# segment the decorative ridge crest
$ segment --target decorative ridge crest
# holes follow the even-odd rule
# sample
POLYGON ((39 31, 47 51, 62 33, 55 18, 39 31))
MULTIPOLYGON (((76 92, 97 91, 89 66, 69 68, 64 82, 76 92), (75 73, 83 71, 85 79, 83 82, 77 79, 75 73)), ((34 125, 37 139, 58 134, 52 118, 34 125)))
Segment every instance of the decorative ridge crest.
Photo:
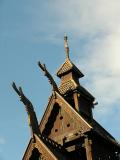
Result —
POLYGON ((40 132, 38 122, 35 111, 34 112, 34 108, 32 104, 24 94, 21 87, 17 88, 16 84, 15 83, 14 81, 12 84, 12 86, 13 88, 19 96, 20 97, 20 101, 22 101, 25 106, 26 112, 27 110, 28 117, 29 125, 31 129, 31 132, 34 139, 34 132, 36 135, 40 135, 40 132))
POLYGON ((40 64, 42 63, 38 62, 38 65, 42 71, 43 71, 45 75, 48 79, 49 82, 52 86, 53 91, 55 91, 59 92, 57 85, 51 74, 49 73, 45 65, 46 64, 40 64))
POLYGON ((65 148, 60 144, 59 144, 53 140, 46 136, 42 134, 40 134, 39 137, 43 142, 45 141, 47 143, 60 150, 65 151, 65 148))

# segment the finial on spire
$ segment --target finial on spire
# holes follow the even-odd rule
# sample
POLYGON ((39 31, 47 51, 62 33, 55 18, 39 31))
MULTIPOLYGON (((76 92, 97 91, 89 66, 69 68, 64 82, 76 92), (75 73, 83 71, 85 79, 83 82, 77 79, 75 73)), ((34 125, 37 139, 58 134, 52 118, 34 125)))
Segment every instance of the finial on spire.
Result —
POLYGON ((64 47, 66 54, 66 58, 69 58, 69 52, 68 39, 66 35, 64 37, 64 47))

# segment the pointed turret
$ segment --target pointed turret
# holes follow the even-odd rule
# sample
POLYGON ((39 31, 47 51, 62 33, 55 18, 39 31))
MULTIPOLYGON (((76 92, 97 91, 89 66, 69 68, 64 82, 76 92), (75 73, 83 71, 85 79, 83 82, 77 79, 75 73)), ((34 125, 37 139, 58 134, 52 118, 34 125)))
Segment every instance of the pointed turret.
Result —
POLYGON ((70 59, 69 50, 68 39, 66 35, 64 38, 64 49, 66 54, 66 58, 65 61, 58 70, 57 72, 57 76, 61 79, 61 83, 59 87, 59 90, 60 92, 65 98, 73 107, 74 108, 81 114, 85 115, 87 117, 92 117, 92 110, 94 98, 86 89, 81 86, 79 82, 79 78, 82 78, 84 76, 82 72, 76 67, 70 59))
POLYGON ((76 74, 77 77, 80 78, 84 76, 82 72, 71 62, 69 55, 69 50, 68 39, 66 35, 64 38, 64 47, 66 55, 66 57, 65 61, 58 70, 57 72, 57 76, 60 78, 67 74, 71 72, 75 74, 76 74))

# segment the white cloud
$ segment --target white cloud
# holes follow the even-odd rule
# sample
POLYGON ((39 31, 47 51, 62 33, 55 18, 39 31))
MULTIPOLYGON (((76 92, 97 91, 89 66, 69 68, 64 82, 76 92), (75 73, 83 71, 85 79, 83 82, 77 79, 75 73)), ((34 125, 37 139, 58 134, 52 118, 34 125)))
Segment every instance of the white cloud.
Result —
MULTIPOLYGON (((81 52, 78 59, 80 59, 80 64, 76 59, 78 66, 83 68, 84 73, 88 75, 85 80, 87 79, 86 84, 87 88, 93 92, 99 103, 98 107, 95 110, 96 117, 100 120, 102 120, 102 116, 107 116, 106 119, 112 119, 113 114, 119 117, 120 115, 120 111, 116 112, 116 110, 120 110, 118 106, 120 103, 120 89, 119 85, 120 79, 120 61, 119 63, 120 57, 120 1, 118 0, 62 0, 58 1, 54 0, 45 2, 44 7, 48 14, 42 14, 46 20, 45 23, 42 21, 44 27, 42 31, 47 38, 42 39, 40 34, 38 34, 38 42, 41 39, 46 41, 47 40, 54 43, 58 42, 59 44, 60 40, 58 35, 62 35, 65 33, 72 35, 70 40, 76 39, 77 43, 82 42, 82 51, 81 48, 81 43, 77 51, 81 52), (85 43, 83 42, 85 39, 85 43)), ((36 15, 38 15, 35 22, 38 22, 37 28, 35 30, 39 31, 39 21, 38 17, 41 15, 39 8, 36 12, 35 8, 36 15)), ((118 124, 117 118, 114 118, 114 122, 116 127, 118 124)))
POLYGON ((57 14, 58 19, 58 23, 59 29, 63 30, 63 31, 67 29, 67 30, 72 32, 73 30, 74 34, 75 34, 79 36, 81 35, 88 36, 88 34, 92 35, 98 32, 104 31, 111 32, 111 30, 116 29, 116 22, 118 25, 119 20, 120 8, 120 4, 119 0, 95 0, 90 0, 92 1, 86 0, 69 0, 69 2, 64 0, 60 0, 62 1, 55 1, 54 5, 52 4, 57 14))
MULTIPOLYGON (((86 85, 94 94, 97 98, 99 102, 99 107, 95 110, 96 114, 99 118, 103 115, 112 116, 114 109, 115 111, 115 106, 119 103, 120 105, 120 89, 119 85, 120 79, 120 17, 120 0, 90 0, 92 1, 86 0, 70 0, 68 1, 62 0, 60 1, 54 1, 53 7, 56 14, 58 18, 57 23, 58 28, 60 32, 67 32, 73 35, 78 39, 88 39, 87 43, 83 47, 83 53, 80 57, 80 64, 77 62, 81 69, 82 65, 88 76, 88 81, 86 85)), ((81 51, 81 48, 78 49, 81 51)))
POLYGON ((96 39, 91 42, 93 43, 89 43, 87 47, 90 49, 87 49, 90 53, 87 54, 87 57, 84 57, 82 60, 82 64, 79 64, 84 66, 84 68, 87 68, 87 73, 89 73, 88 79, 89 77, 90 81, 88 82, 88 86, 95 92, 96 98, 97 96, 99 100, 100 98, 100 103, 104 106, 99 109, 98 108, 98 113, 101 109, 102 115, 103 113, 106 114, 111 112, 109 111, 115 107, 112 106, 118 102, 119 104, 120 98, 119 84, 120 78, 120 62, 119 64, 120 56, 120 33, 119 31, 115 31, 110 34, 110 33, 103 38, 102 39, 98 37, 96 41, 96 39), (89 63, 85 63, 86 60, 89 60, 89 63))

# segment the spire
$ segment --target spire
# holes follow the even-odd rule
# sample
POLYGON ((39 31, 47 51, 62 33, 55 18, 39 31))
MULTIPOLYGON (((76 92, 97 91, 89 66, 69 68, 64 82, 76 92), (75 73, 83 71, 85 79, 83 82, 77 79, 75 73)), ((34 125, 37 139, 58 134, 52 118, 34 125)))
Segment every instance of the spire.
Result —
POLYGON ((66 35, 64 37, 64 47, 66 55, 67 56, 65 57, 69 59, 69 52, 68 39, 66 35))
POLYGON ((57 72, 57 76, 61 78, 62 76, 68 74, 70 72, 74 73, 72 72, 74 72, 77 78, 80 78, 84 76, 82 72, 73 64, 69 57, 69 49, 68 42, 68 38, 65 34, 64 39, 64 47, 66 55, 66 57, 65 61, 58 70, 57 72))

